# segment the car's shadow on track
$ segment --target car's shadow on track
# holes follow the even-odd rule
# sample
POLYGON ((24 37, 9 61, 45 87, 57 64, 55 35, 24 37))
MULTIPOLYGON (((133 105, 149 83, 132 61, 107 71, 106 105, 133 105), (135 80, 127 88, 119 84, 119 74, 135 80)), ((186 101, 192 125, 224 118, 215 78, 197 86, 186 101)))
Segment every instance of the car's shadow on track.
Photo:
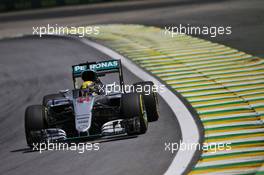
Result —
POLYGON ((26 148, 22 148, 9 151, 12 153, 16 153, 18 152, 27 153, 38 152, 38 150, 34 150, 28 147, 26 148))
MULTIPOLYGON (((100 139, 89 142, 86 143, 90 143, 104 143, 116 141, 131 139, 136 138, 139 136, 137 135, 134 135, 130 136, 125 136, 124 138, 124 136, 112 138, 110 139, 100 139)), ((27 147, 28 148, 21 148, 9 151, 12 153, 16 153, 19 152, 24 153, 28 153, 39 152, 39 149, 35 149, 35 150, 31 148, 27 147)), ((86 142, 73 142, 76 143, 84 143, 86 142)), ((49 151, 47 150, 41 150, 44 151, 49 151)))

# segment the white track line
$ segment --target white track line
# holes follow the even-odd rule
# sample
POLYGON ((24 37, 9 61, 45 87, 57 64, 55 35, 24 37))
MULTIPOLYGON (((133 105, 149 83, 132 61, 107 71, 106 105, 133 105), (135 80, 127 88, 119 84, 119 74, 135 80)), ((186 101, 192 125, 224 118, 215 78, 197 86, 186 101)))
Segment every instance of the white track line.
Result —
MULTIPOLYGON (((182 143, 191 144, 199 144, 199 130, 193 117, 189 110, 177 96, 167 88, 165 88, 165 92, 160 93, 160 96, 163 98, 174 113, 179 123, 182 134, 182 143)), ((163 85, 154 77, 140 68, 131 61, 114 51, 104 46, 86 39, 82 39, 81 41, 86 44, 115 59, 121 60, 123 65, 130 71, 140 78, 146 81, 153 81, 157 85, 163 85)), ((175 156, 173 160, 164 175, 170 175, 183 174, 188 166, 191 162, 195 155, 196 150, 182 150, 180 149, 175 156)), ((165 148, 160 148, 163 149, 165 148)))

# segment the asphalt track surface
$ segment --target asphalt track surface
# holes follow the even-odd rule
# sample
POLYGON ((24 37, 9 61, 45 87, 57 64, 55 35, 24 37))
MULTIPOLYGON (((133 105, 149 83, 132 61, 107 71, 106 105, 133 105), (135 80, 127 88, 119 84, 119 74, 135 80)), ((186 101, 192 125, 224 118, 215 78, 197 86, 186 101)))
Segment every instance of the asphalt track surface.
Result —
MULTIPOLYGON (((0 109, 0 133, 0 148, 1 162, 0 166, 1 174, 11 175, 20 174, 92 174, 94 175, 113 174, 161 174, 165 172, 175 155, 164 151, 164 142, 179 142, 181 135, 176 118, 167 106, 164 101, 160 99, 160 110, 161 114, 159 122, 149 124, 149 129, 147 133, 136 138, 103 143, 100 143, 100 151, 87 151, 81 154, 76 151, 45 151, 44 153, 34 152, 30 152, 27 148, 24 133, 24 111, 27 106, 33 104, 39 104, 45 94, 53 93, 61 89, 68 88, 72 88, 71 73, 71 65, 89 60, 101 60, 108 59, 108 57, 76 40, 54 37, 47 37, 40 39, 36 37, 26 37, 22 38, 4 40, 0 41, 1 54, 0 69, 1 98, 0 109)), ((133 74, 124 69, 124 77, 127 84, 139 81, 133 74)))

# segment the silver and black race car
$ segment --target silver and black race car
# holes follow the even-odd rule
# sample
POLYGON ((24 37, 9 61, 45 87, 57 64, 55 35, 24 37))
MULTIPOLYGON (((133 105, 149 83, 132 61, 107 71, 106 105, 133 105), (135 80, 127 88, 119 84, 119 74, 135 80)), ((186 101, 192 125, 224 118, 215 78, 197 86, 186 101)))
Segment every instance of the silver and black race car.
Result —
MULTIPOLYGON (((141 92, 126 92, 123 77, 121 60, 109 60, 98 62, 88 62, 72 66, 72 73, 74 88, 73 90, 63 90, 55 94, 50 94, 43 97, 43 101, 41 105, 34 105, 26 107, 25 116, 25 133, 28 146, 32 147, 34 143, 53 142, 69 142, 78 140, 91 140, 121 136, 129 136, 143 134, 148 130, 148 122, 158 121, 159 116, 157 94, 153 90, 149 93, 141 92), (103 84, 101 80, 107 75, 113 76, 115 72, 118 76, 116 78, 120 88, 117 90, 113 88, 109 89, 113 84, 103 84), (82 87, 82 83, 86 81, 93 82, 87 87, 82 87)), ((155 85, 150 81, 134 83, 130 88, 141 86, 142 89, 147 86, 150 88, 155 85)))

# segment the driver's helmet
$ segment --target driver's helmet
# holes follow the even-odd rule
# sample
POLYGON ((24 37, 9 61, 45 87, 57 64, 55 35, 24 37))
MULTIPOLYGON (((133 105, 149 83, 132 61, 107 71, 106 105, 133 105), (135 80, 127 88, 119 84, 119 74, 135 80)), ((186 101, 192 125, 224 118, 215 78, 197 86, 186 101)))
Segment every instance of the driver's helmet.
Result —
POLYGON ((85 89, 94 84, 94 83, 97 79, 97 76, 95 72, 91 70, 87 70, 83 72, 82 71, 81 77, 83 81, 82 86, 81 84, 81 89, 85 89))
POLYGON ((93 85, 93 81, 84 81, 81 86, 81 89, 86 89, 90 86, 93 85))

